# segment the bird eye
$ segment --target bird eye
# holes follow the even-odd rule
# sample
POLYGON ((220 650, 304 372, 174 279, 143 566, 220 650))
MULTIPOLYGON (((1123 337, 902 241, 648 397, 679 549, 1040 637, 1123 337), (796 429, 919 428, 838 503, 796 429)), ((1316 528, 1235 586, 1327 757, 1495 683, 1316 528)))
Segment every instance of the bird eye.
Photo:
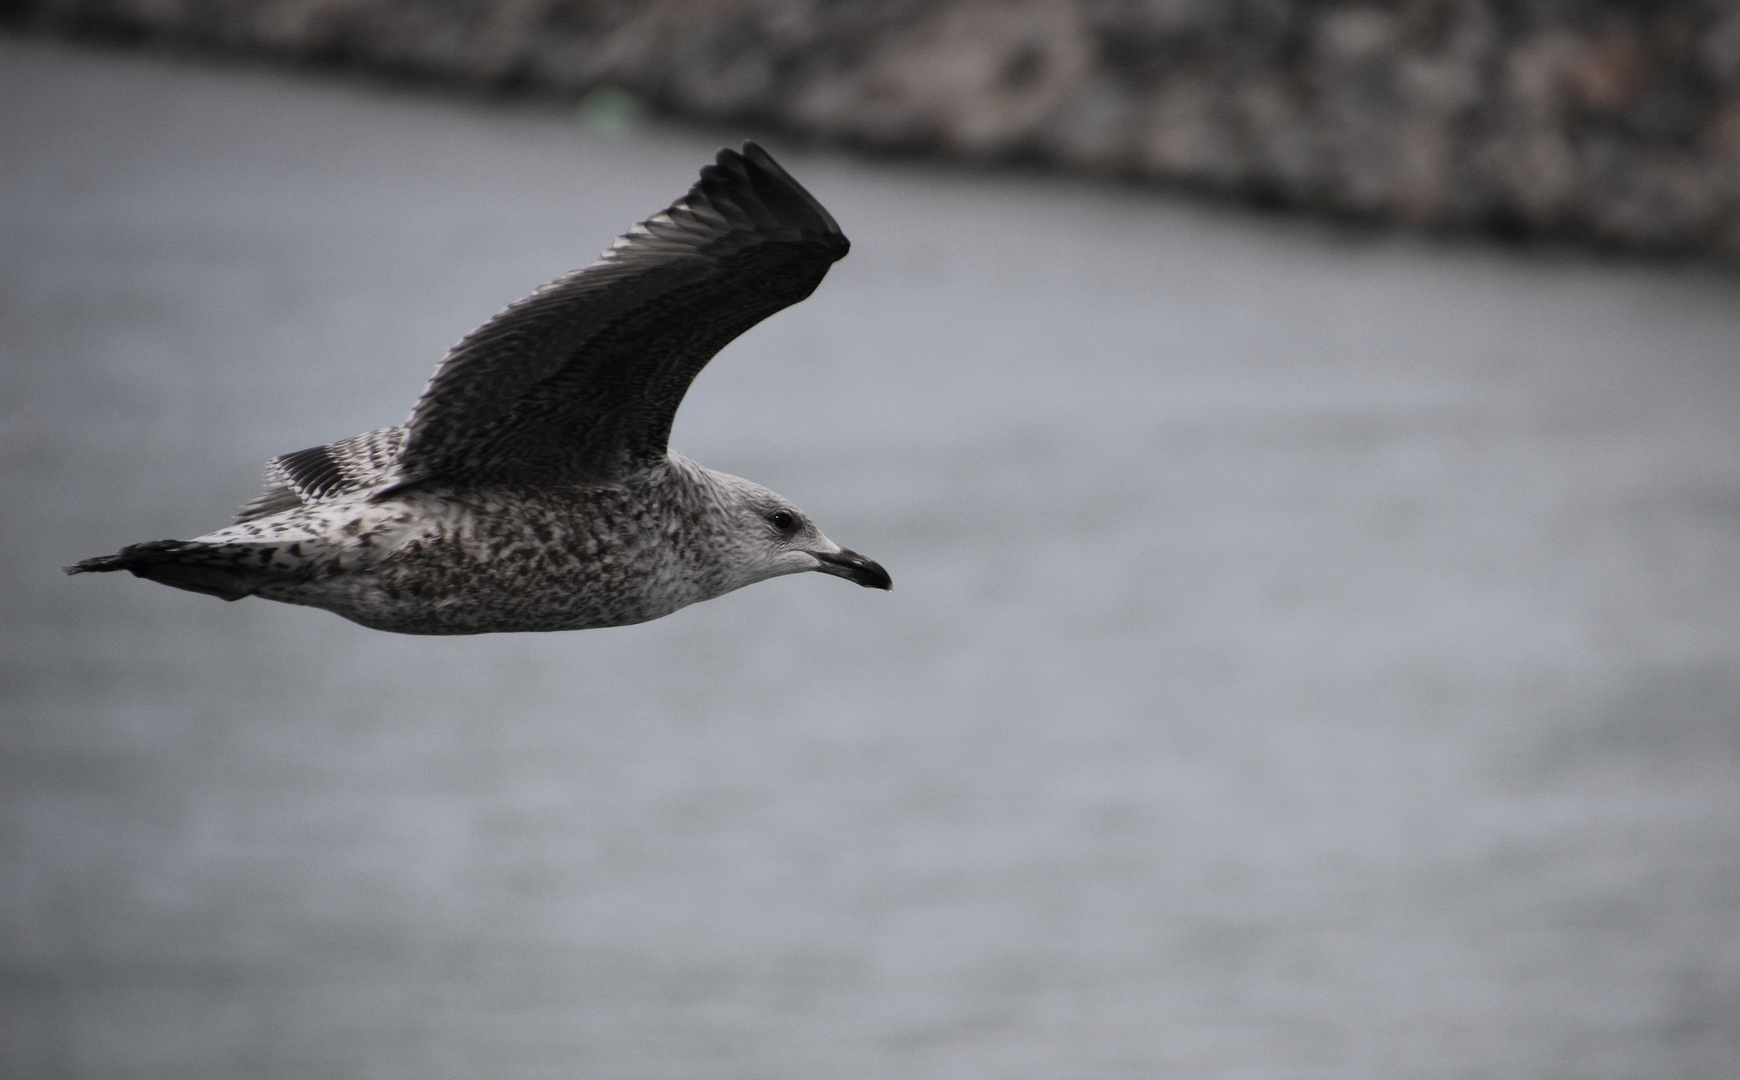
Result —
POLYGON ((782 532, 791 532, 797 527, 797 521, 794 515, 784 510, 777 510, 767 515, 767 519, 774 527, 782 532))

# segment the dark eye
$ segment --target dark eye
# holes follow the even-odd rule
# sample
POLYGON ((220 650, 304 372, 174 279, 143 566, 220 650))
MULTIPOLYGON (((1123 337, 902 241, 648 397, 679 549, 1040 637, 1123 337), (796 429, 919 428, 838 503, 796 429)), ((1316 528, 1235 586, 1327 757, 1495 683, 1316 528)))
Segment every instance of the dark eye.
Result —
POLYGON ((784 510, 777 510, 767 515, 768 522, 781 532, 788 533, 794 531, 797 526, 797 518, 789 512, 784 510))

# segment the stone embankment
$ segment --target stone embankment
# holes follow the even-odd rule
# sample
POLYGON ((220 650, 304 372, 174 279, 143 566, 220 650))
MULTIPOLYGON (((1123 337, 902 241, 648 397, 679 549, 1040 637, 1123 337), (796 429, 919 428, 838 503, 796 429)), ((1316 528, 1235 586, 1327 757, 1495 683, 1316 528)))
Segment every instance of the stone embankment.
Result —
POLYGON ((1184 183, 1276 203, 1409 224, 1572 236, 1624 246, 1740 253, 1740 4, 1729 0, 1638 2, 1451 0, 1327 3, 1301 0, 233 0, 0 0, 12 23, 43 30, 261 53, 502 86, 575 93, 615 87, 677 114, 748 118, 873 146, 923 148, 972 157, 1038 160, 1080 170, 1184 183))

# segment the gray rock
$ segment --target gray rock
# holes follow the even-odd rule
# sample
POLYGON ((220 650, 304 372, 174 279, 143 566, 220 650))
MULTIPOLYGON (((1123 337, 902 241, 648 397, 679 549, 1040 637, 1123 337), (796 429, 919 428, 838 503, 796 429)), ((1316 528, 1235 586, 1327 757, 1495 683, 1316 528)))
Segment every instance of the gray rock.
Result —
POLYGON ((1663 3, 1439 0, 1338 4, 1290 0, 744 0, 734 2, 577 0, 13 0, 12 18, 34 27, 351 64, 467 82, 577 92, 612 86, 682 114, 750 118, 874 146, 926 148, 975 157, 1038 159, 1081 170, 1174 182, 1385 221, 1577 236, 1614 245, 1740 252, 1740 6, 1718 0, 1673 0, 1663 3))

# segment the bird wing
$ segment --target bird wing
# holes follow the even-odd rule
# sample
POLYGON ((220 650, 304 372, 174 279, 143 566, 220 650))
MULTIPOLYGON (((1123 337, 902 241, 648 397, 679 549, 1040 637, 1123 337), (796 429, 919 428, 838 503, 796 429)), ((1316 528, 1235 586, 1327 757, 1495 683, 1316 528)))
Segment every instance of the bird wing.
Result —
POLYGON ((399 480, 398 458, 404 442, 405 428, 394 426, 367 432, 341 441, 279 456, 266 464, 266 491, 240 508, 235 519, 238 524, 351 493, 387 486, 399 480))
POLYGON ((764 318, 807 297, 850 245, 829 213, 759 146, 747 142, 741 153, 723 148, 685 197, 623 235, 593 264, 556 280, 505 310, 453 347, 411 413, 397 467, 400 483, 432 478, 528 482, 615 481, 664 463, 673 416, 693 378, 722 347, 764 318))

